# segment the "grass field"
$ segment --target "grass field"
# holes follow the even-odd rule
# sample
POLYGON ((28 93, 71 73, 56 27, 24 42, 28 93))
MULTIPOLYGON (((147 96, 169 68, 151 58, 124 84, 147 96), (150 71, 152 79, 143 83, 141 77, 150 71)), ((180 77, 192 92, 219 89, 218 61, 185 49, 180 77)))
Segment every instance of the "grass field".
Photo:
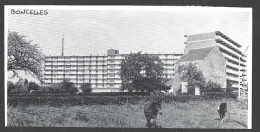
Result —
MULTIPOLYGON (((60 107, 56 107, 43 105, 35 105, 23 106, 19 105, 16 107, 8 106, 8 126, 26 126, 39 127, 37 126, 46 127, 105 127, 128 128, 144 128, 146 123, 145 117, 143 113, 143 108, 145 103, 146 102, 142 101, 137 104, 111 105, 89 105, 71 106, 65 105, 60 107)), ((162 104, 163 114, 158 117, 157 124, 161 125, 164 128, 221 128, 219 129, 232 128, 243 129, 247 128, 247 114, 248 112, 246 103, 232 99, 224 100, 199 101, 178 102, 164 103, 162 104), (220 103, 226 101, 228 104, 229 109, 223 124, 219 119, 217 111, 217 107, 220 103)))

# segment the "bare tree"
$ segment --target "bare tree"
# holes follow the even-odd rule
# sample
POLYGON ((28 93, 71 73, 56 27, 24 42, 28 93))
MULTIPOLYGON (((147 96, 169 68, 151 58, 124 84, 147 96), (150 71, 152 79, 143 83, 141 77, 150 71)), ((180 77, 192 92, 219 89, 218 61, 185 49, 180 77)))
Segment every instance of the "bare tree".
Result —
POLYGON ((42 81, 42 73, 44 56, 39 48, 40 47, 36 44, 31 44, 32 42, 32 40, 28 41, 24 38, 27 36, 21 35, 17 32, 13 32, 9 31, 8 34, 8 63, 7 70, 13 72, 13 76, 12 77, 18 76, 18 72, 16 71, 25 71, 26 74, 29 73, 33 76, 42 81))

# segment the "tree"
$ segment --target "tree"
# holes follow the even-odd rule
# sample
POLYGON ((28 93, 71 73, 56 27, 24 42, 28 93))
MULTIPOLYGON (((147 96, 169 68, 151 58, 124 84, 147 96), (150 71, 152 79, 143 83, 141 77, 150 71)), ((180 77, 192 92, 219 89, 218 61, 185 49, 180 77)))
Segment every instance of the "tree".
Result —
POLYGON ((42 53, 37 44, 32 45, 32 40, 28 41, 24 38, 27 36, 21 35, 17 32, 10 32, 9 30, 8 35, 8 63, 7 70, 13 72, 13 77, 18 76, 18 72, 16 71, 25 71, 25 73, 29 73, 33 76, 37 78, 41 81, 43 65, 42 65, 44 58, 43 54, 42 53))
POLYGON ((202 71, 201 71, 196 67, 197 66, 191 63, 187 64, 189 65, 180 65, 178 68, 177 72, 181 73, 182 74, 181 79, 184 82, 188 82, 188 93, 189 93, 193 94, 195 91, 195 86, 197 86, 201 88, 204 88, 206 84, 205 78, 204 77, 202 71))
POLYGON ((88 93, 92 91, 91 86, 91 84, 89 83, 85 83, 80 86, 82 87, 80 87, 83 92, 87 92, 88 93))
POLYGON ((141 52, 137 52, 139 53, 130 53, 121 63, 121 67, 120 74, 119 72, 122 82, 122 90, 126 89, 130 92, 134 90, 139 91, 143 91, 141 92, 148 91, 163 90, 165 91, 170 89, 170 86, 165 86, 166 80, 162 77, 164 68, 163 69, 163 64, 159 58, 158 56, 151 55, 145 54, 141 54, 141 52))

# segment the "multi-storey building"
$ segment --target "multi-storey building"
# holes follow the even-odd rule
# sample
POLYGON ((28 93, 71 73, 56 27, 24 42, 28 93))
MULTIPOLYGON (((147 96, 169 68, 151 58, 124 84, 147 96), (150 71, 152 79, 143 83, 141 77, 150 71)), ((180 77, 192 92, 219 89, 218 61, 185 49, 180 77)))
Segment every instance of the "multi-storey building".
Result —
POLYGON ((246 56, 240 51, 241 45, 236 42, 224 34, 219 31, 215 31, 217 32, 204 33, 200 34, 186 35, 184 36, 187 37, 187 42, 185 42, 186 46, 184 51, 184 55, 188 53, 190 49, 191 50, 218 46, 221 52, 224 56, 226 60, 226 76, 227 80, 232 82, 234 88, 246 88, 244 84, 246 84, 247 80, 246 79, 246 56))
MULTIPOLYGON (((84 83, 90 83, 94 92, 102 91, 100 92, 111 91, 119 91, 121 86, 122 82, 119 75, 121 61, 125 59, 128 54, 119 54, 119 50, 109 49, 107 55, 98 56, 100 55, 80 56, 49 56, 45 57, 45 69, 44 76, 45 86, 50 86, 56 83, 63 82, 61 81, 66 80, 72 82, 78 87, 84 83)), ((174 73, 174 65, 177 60, 183 55, 181 54, 151 54, 154 55, 159 56, 164 65, 163 66, 165 69, 164 73, 164 77, 168 78, 172 78, 174 73)))

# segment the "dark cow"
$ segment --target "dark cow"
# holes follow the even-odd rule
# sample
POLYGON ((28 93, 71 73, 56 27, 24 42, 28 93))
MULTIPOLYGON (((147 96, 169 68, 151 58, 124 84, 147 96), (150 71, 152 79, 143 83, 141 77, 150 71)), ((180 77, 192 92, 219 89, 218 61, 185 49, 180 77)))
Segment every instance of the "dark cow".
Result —
POLYGON ((158 128, 160 127, 156 125, 157 116, 158 114, 162 115, 161 101, 153 101, 153 102, 145 104, 144 111, 145 116, 147 120, 147 122, 146 126, 149 128, 158 128))
POLYGON ((223 123, 225 115, 225 114, 227 111, 227 104, 225 103, 221 103, 220 106, 219 105, 217 110, 220 116, 220 119, 223 123))

